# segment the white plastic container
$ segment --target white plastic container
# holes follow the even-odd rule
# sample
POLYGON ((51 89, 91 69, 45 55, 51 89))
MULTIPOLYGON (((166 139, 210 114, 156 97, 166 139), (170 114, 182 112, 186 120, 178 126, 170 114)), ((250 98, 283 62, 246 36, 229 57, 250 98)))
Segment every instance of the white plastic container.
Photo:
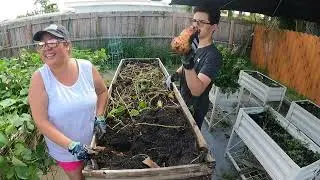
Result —
POLYGON ((289 110, 286 116, 286 119, 296 126, 315 142, 319 147, 320 145, 320 119, 299 105, 299 103, 310 103, 312 104, 320 110, 320 107, 317 105, 308 100, 304 100, 302 101, 293 101, 290 106, 289 110))
MULTIPOLYGON (((237 117, 237 119, 232 131, 231 137, 226 150, 226 155, 232 160, 234 159, 231 155, 230 150, 234 147, 230 147, 233 139, 236 133, 246 145, 254 155, 272 179, 277 180, 312 180, 315 176, 320 167, 320 160, 317 161, 307 166, 303 167, 299 167, 280 147, 248 114, 260 113, 264 111, 269 110, 274 116, 281 126, 285 128, 293 137, 302 141, 308 144, 308 148, 316 152, 320 152, 320 147, 314 143, 313 139, 309 138, 306 134, 293 124, 292 124, 285 118, 280 115, 280 114, 270 107, 241 108, 237 117)), ((308 118, 307 121, 311 121, 308 118)))
POLYGON ((243 88, 247 90, 254 95, 260 100, 263 102, 263 107, 268 102, 277 101, 281 102, 279 104, 278 110, 279 109, 285 96, 286 90, 287 88, 278 82, 261 73, 257 71, 241 70, 239 76, 238 82, 241 86, 239 98, 241 98, 241 97, 243 93, 243 88), (269 86, 260 81, 249 74, 250 72, 254 72, 259 74, 258 75, 269 80, 278 87, 269 86))

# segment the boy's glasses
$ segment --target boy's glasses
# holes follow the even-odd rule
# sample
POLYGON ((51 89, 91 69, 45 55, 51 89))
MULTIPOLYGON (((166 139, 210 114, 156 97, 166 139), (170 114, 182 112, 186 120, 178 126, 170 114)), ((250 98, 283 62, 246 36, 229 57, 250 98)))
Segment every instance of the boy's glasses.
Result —
POLYGON ((41 51, 45 49, 45 47, 51 48, 55 48, 57 47, 59 43, 65 42, 67 41, 61 40, 51 39, 53 40, 49 40, 46 42, 39 42, 37 45, 36 49, 39 51, 41 51))
POLYGON ((206 24, 210 24, 211 26, 211 23, 209 22, 204 21, 206 20, 202 20, 192 19, 192 23, 196 23, 198 27, 202 27, 206 24))

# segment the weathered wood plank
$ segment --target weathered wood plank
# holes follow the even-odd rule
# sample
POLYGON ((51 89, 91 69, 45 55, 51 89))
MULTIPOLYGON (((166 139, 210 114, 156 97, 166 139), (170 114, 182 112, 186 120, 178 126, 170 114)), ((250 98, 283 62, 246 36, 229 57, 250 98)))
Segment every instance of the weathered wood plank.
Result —
POLYGON ((159 180, 178 179, 184 179, 201 176, 210 175, 213 173, 213 166, 210 164, 190 164, 192 165, 187 165, 168 167, 157 168, 143 169, 137 169, 115 170, 107 170, 83 171, 83 174, 87 177, 85 178, 90 180, 96 179, 107 179, 134 180, 132 179, 139 180, 146 180, 155 179, 159 180))
MULTIPOLYGON (((206 152, 208 152, 208 147, 206 142, 202 135, 200 130, 197 125, 193 117, 183 99, 179 91, 173 82, 173 89, 176 97, 183 110, 184 113, 189 121, 189 123, 193 129, 193 133, 195 134, 197 140, 197 144, 200 149, 206 152)), ((168 73, 163 65, 159 59, 159 63, 160 67, 164 73, 165 73, 166 77, 170 75, 168 73)))

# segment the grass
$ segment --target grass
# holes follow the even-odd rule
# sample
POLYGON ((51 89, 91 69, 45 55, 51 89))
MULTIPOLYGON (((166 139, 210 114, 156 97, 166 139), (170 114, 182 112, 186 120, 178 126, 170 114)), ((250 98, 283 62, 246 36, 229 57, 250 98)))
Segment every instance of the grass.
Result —
POLYGON ((307 99, 306 97, 299 93, 295 90, 291 88, 287 88, 286 95, 286 96, 290 101, 294 101, 307 99))

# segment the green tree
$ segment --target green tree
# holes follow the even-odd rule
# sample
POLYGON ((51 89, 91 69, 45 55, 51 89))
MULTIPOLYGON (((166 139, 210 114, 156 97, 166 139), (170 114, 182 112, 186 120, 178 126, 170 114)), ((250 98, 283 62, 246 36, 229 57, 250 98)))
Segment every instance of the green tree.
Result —
POLYGON ((16 17, 19 18, 30 16, 34 16, 35 15, 48 13, 57 12, 59 11, 58 7, 56 3, 51 3, 50 0, 34 0, 34 5, 35 7, 39 6, 40 8, 41 9, 36 8, 32 11, 30 12, 28 12, 24 15, 20 15, 16 17))
POLYGON ((49 13, 56 12, 58 11, 58 7, 56 3, 51 3, 50 0, 34 0, 34 5, 40 5, 40 12, 39 14, 45 13, 49 13))

